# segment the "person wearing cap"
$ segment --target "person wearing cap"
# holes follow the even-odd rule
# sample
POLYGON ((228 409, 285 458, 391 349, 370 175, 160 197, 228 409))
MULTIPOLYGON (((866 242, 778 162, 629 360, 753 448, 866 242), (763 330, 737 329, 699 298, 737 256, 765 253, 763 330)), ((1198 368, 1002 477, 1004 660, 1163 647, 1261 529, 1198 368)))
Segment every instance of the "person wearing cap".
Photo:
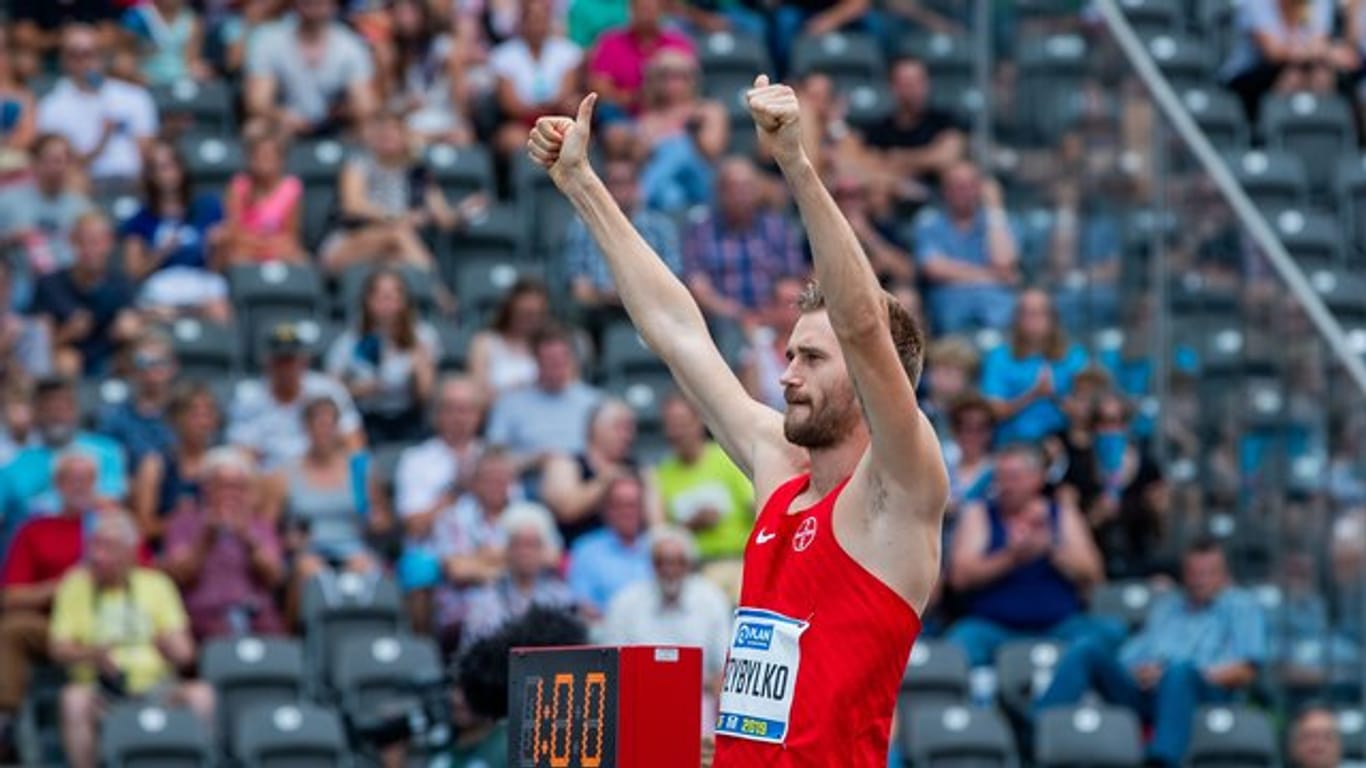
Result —
POLYGON ((119 442, 126 451, 130 466, 136 467, 146 455, 170 451, 176 437, 167 418, 172 386, 178 372, 177 361, 171 340, 161 330, 149 329, 136 341, 133 358, 134 372, 132 379, 133 390, 125 401, 104 407, 97 417, 97 431, 119 442))
POLYGON ((263 470, 273 471, 303 456, 308 447, 308 438, 303 419, 304 404, 318 398, 329 398, 336 404, 339 412, 339 426, 349 449, 359 448, 364 442, 360 416, 349 394, 340 382, 324 374, 309 370, 309 349, 293 323, 281 323, 273 329, 268 340, 268 358, 266 374, 261 380, 244 382, 237 387, 230 407, 227 434, 228 442, 249 451, 259 459, 263 470))

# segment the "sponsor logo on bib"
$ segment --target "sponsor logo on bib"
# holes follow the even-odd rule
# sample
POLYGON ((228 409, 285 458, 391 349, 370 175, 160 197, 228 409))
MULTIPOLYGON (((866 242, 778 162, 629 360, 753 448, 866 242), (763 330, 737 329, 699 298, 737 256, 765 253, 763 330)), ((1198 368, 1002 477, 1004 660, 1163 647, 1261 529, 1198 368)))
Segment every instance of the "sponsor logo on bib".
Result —
POLYGON ((737 610, 730 650, 726 663, 716 730, 719 735, 782 744, 789 730, 789 721, 800 662, 800 637, 809 624, 771 611, 742 607, 737 610))

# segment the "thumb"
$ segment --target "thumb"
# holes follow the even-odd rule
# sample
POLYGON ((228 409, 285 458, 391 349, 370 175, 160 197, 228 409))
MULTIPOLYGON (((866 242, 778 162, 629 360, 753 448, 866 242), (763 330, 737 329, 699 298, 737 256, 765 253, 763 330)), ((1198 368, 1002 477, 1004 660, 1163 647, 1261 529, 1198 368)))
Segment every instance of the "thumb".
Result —
POLYGON ((580 103, 576 119, 576 125, 581 126, 586 129, 591 127, 592 118, 596 101, 598 95, 594 92, 587 95, 580 103))
POLYGON ((766 87, 770 85, 769 77, 765 74, 759 74, 754 81, 753 87, 756 89, 766 87))

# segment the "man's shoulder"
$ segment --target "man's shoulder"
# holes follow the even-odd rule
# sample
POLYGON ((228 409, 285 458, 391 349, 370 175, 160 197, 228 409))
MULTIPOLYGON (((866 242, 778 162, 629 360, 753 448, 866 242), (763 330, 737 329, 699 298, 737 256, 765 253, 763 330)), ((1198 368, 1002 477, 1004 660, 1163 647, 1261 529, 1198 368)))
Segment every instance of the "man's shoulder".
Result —
POLYGON ((168 575, 160 569, 137 566, 132 569, 129 575, 129 584, 135 596, 145 594, 150 598, 147 602, 156 604, 160 608, 170 595, 175 597, 175 603, 179 602, 178 591, 168 575))
POLYGON ((399 465, 406 465, 436 460, 440 458, 445 451, 445 443, 438 437, 434 436, 409 446, 403 450, 399 456, 399 465))
POLYGON ((110 99, 120 103, 135 103, 141 106, 151 104, 152 100, 150 90, 139 84, 111 77, 107 79, 101 87, 100 95, 102 99, 110 99))

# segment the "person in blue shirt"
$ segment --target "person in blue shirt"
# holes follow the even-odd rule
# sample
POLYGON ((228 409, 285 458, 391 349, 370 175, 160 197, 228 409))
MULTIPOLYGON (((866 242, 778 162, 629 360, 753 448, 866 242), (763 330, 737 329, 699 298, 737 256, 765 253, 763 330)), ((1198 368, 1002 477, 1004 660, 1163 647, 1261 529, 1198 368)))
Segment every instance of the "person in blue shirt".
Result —
POLYGON ((1050 685, 1035 704, 1036 711, 1077 704, 1088 690, 1095 690, 1109 702, 1134 710, 1154 729, 1148 748, 1149 764, 1179 766, 1188 746, 1193 716, 1200 705, 1231 701, 1235 693, 1254 683, 1259 667, 1267 660, 1268 644, 1266 620, 1254 596, 1232 585, 1224 552, 1216 540, 1202 537, 1187 549, 1182 564, 1183 590, 1174 590, 1155 603, 1140 633, 1126 641, 1116 654, 1113 645, 1093 640, 1080 641, 1062 655, 1050 685))
POLYGON ((639 477, 628 473, 613 482, 605 494, 602 511, 605 527, 584 535, 575 542, 569 554, 568 582, 572 593, 591 616, 600 618, 613 597, 623 588, 653 575, 650 545, 645 529, 644 485, 639 477))
POLYGON ((1065 429, 1068 421, 1059 406, 1059 399, 1067 395, 1071 388, 1073 377, 1088 365, 1088 357, 1082 346, 1068 341, 1048 294, 1038 290, 1029 290, 1020 295, 1008 342, 991 350, 983 362, 981 393, 990 400, 999 420, 996 436, 997 443, 1034 442, 1065 429))
POLYGON ((146 455, 168 453, 176 440, 167 414, 173 383, 177 374, 177 363, 171 340, 158 329, 148 329, 138 340, 134 349, 132 387, 129 397, 122 402, 104 407, 97 416, 96 431, 118 442, 126 452, 130 466, 137 467, 146 455))
POLYGON ((55 491, 53 480, 56 458, 66 449, 75 448, 90 456, 97 468, 96 492, 103 498, 119 502, 127 493, 126 464, 122 448, 114 441, 104 436, 79 430, 79 411, 74 384, 63 378, 49 378, 38 382, 35 388, 35 425, 41 443, 23 449, 0 472, 0 514, 0 553, 7 549, 9 540, 20 524, 31 516, 49 514, 59 509, 60 501, 55 491))
POLYGON ((920 213, 912 227, 917 267, 928 286, 927 298, 932 327, 938 335, 954 334, 977 328, 1001 329, 1007 324, 1015 301, 1014 287, 1018 282, 1019 234, 1004 209, 999 186, 993 181, 984 181, 974 164, 962 161, 945 171, 941 181, 942 208, 931 208, 920 213))

